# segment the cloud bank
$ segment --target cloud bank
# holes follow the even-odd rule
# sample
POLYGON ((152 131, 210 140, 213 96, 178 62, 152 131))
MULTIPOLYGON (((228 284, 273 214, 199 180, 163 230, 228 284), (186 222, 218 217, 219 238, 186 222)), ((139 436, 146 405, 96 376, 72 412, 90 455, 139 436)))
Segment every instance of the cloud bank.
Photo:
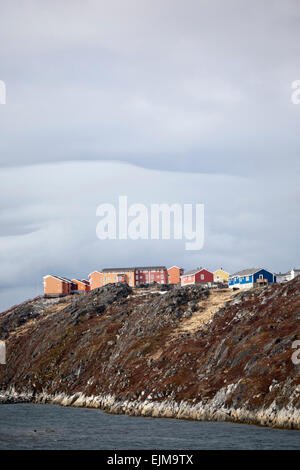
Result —
POLYGON ((0 79, 6 84, 6 104, 0 107, 0 309, 42 292, 42 275, 50 272, 70 276, 86 277, 93 269, 108 266, 143 264, 179 264, 186 268, 204 265, 210 269, 222 266, 230 272, 244 267, 262 265, 276 271, 299 267, 299 189, 300 107, 291 103, 291 83, 299 77, 300 37, 300 12, 298 0, 255 0, 251 2, 240 0, 163 0, 105 0, 25 1, 12 0, 1 5, 0 26, 0 79), (205 203, 205 245, 199 253, 184 251, 184 241, 99 241, 96 236, 96 208, 101 202, 116 203, 120 195, 127 195, 130 203, 205 203))
MULTIPOLYGON (((150 170, 123 163, 103 162, 71 162, 2 169, 0 179, 1 197, 0 210, 1 226, 0 249, 0 300, 2 309, 23 298, 25 289, 34 296, 42 292, 42 276, 49 273, 84 278, 93 270, 116 266, 153 264, 182 265, 185 269, 203 265, 210 269, 216 269, 221 266, 231 272, 246 266, 266 266, 274 271, 294 265, 294 254, 297 250, 299 227, 297 194, 291 180, 282 189, 283 195, 273 190, 274 180, 266 181, 264 177, 256 178, 224 175, 196 174, 150 170), (205 242, 201 251, 185 251, 185 240, 99 240, 96 235, 96 226, 100 219, 95 215, 98 204, 111 203, 118 209, 118 195, 128 195, 128 204, 141 203, 150 209, 150 204, 164 202, 170 204, 203 203, 205 207, 205 242)), ((295 174, 294 183, 298 180, 295 174)))

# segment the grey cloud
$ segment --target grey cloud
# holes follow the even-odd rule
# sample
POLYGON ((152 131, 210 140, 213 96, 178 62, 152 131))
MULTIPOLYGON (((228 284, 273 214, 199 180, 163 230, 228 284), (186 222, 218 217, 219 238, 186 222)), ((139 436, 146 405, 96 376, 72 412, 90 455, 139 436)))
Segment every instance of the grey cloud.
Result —
MULTIPOLYGON (((32 290, 35 285, 38 292, 42 292, 42 276, 50 272, 72 276, 86 277, 92 270, 110 266, 159 263, 168 265, 181 264, 187 269, 202 264, 213 270, 221 265, 230 272, 248 265, 265 265, 274 270, 287 269, 295 262, 294 254, 297 250, 298 242, 296 235, 299 231, 298 202, 294 195, 297 176, 282 185, 285 198, 273 190, 274 180, 266 181, 263 177, 254 179, 224 175, 194 174, 149 170, 122 163, 100 162, 74 162, 74 163, 28 166, 1 170, 0 189, 12 203, 12 217, 7 210, 1 217, 4 225, 15 222, 14 233, 0 237, 0 282, 2 289, 23 288, 24 278, 32 290), (196 252, 185 251, 184 240, 98 240, 96 236, 96 207, 102 203, 113 203, 117 207, 119 195, 128 195, 128 204, 143 203, 150 210, 150 203, 205 203, 205 244, 203 250, 196 252), (14 190, 22 180, 22 195, 14 190), (31 232, 26 230, 38 223, 38 227, 31 232)), ((3 308, 8 305, 3 301, 3 308)))
POLYGON ((0 122, 1 130, 0 150, 3 166, 69 160, 120 160, 155 169, 255 175, 257 171, 270 171, 271 160, 273 172, 286 170, 282 157, 291 165, 297 165, 299 143, 299 113, 290 102, 291 82, 298 77, 299 37, 299 10, 297 1, 266 1, 262 2, 224 1, 199 2, 130 0, 106 2, 52 2, 47 10, 39 2, 23 3, 11 2, 5 6, 1 19, 0 43, 5 44, 0 55, 3 78, 7 83, 7 105, 1 108, 0 122))
POLYGON ((187 268, 203 264, 212 269, 221 265, 231 271, 250 265, 264 265, 274 270, 286 270, 299 263, 297 235, 299 231, 299 132, 300 106, 291 105, 291 82, 299 78, 300 36, 300 12, 298 0, 271 0, 247 2, 240 0, 183 1, 179 0, 110 0, 23 2, 12 0, 1 5, 0 28, 0 79, 6 82, 8 104, 0 107, 0 287, 0 302, 3 308, 16 300, 41 292, 43 273, 52 272, 83 277, 97 267, 126 264, 180 264, 187 268), (128 194, 129 203, 196 202, 205 204, 205 247, 200 253, 186 252, 182 241, 99 241, 95 234, 97 205, 103 202, 115 203, 120 194, 128 194))

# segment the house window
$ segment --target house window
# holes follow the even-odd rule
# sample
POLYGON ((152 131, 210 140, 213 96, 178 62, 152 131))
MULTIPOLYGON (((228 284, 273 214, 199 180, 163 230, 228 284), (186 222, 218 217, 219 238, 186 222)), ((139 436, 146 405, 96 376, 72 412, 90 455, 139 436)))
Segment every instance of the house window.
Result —
POLYGON ((201 274, 201 280, 204 280, 204 274, 201 274))
POLYGON ((263 279, 263 274, 260 274, 259 277, 259 279, 263 279))

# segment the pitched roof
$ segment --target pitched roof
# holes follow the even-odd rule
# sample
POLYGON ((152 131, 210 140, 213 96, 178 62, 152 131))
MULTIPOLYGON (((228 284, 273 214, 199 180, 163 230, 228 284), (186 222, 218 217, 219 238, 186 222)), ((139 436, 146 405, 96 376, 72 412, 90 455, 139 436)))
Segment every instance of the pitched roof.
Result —
POLYGON ((223 269, 224 268, 220 268, 216 270, 212 273, 216 273, 217 271, 221 271, 227 274, 230 274, 223 269))
POLYGON ((47 277, 51 277, 61 280, 65 282, 72 283, 72 281, 70 279, 63 277, 55 275, 50 274, 43 277, 45 279, 47 277))
POLYGON ((264 268, 248 268, 250 269, 246 269, 236 272, 229 277, 237 276, 240 276, 251 275, 264 268))
POLYGON ((197 273, 203 270, 204 268, 202 267, 200 268, 194 269, 187 272, 182 275, 182 277, 189 275, 192 275, 197 273))
POLYGON ((78 283, 76 282, 82 283, 86 285, 89 285, 89 282, 85 280, 81 280, 77 279, 73 278, 75 279, 72 279, 72 282, 78 283))
POLYGON ((283 273, 279 272, 280 273, 273 273, 277 276, 284 276, 291 275, 292 271, 294 271, 294 273, 300 273, 300 269, 293 268, 293 269, 287 272, 283 273))
POLYGON ((88 274, 90 275, 88 275, 90 278, 91 275, 96 273, 101 274, 103 273, 100 271, 94 270, 96 271, 94 271, 88 274))

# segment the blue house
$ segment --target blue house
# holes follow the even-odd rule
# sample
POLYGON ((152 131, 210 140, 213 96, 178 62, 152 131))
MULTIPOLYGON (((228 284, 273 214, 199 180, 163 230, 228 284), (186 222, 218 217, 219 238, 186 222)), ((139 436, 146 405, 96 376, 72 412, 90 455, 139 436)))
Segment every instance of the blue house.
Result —
POLYGON ((250 269, 246 269, 235 273, 229 276, 229 288, 241 288, 239 289, 249 288, 260 285, 267 285, 270 283, 276 283, 276 276, 271 272, 265 269, 261 268, 252 268, 250 269))

